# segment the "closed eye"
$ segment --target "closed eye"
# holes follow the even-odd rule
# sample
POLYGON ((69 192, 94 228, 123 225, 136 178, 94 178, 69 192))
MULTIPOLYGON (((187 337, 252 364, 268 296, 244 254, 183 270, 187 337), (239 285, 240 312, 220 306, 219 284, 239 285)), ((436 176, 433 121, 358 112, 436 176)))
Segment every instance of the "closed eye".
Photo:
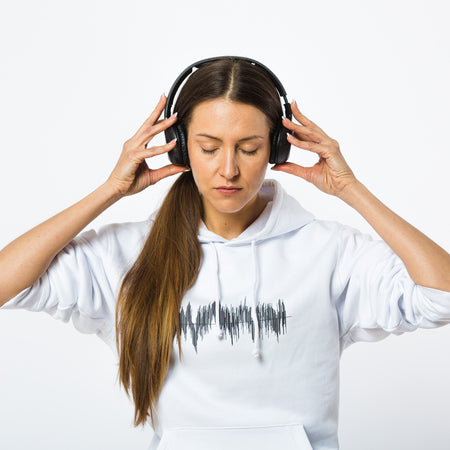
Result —
POLYGON ((207 153, 211 153, 211 154, 215 152, 217 149, 209 150, 202 148, 201 147, 202 152, 207 153))
MULTIPOLYGON (((248 151, 241 149, 241 151, 245 154, 250 155, 255 155, 258 149, 256 149, 252 151, 248 151)), ((202 152, 210 154, 214 153, 217 149, 217 148, 212 150, 208 150, 203 148, 201 148, 202 152)))

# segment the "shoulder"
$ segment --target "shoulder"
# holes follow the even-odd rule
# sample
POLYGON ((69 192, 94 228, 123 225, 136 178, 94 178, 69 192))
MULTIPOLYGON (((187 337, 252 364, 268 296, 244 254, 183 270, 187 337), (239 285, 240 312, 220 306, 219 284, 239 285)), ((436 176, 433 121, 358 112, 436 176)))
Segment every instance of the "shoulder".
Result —
POLYGON ((333 220, 323 220, 314 218, 308 225, 307 232, 319 234, 325 236, 329 236, 343 242, 351 238, 368 241, 378 240, 368 232, 364 232, 350 225, 333 220))
POLYGON ((144 244, 152 225, 154 219, 153 215, 145 220, 132 222, 120 222, 105 224, 98 227, 89 229, 81 233, 74 238, 71 244, 81 249, 90 250, 94 251, 98 256, 102 255, 104 256, 108 255, 114 257, 121 255, 123 256, 136 257, 144 244))
POLYGON ((358 230, 349 226, 334 220, 327 220, 314 218, 302 228, 303 232, 308 235, 323 239, 341 239, 343 234, 347 232, 358 233, 358 230))
POLYGON ((319 251, 325 251, 327 252, 334 251, 337 257, 341 256, 343 252, 361 250, 370 247, 381 247, 384 251, 385 245, 383 241, 366 232, 363 232, 352 226, 333 220, 327 220, 315 218, 297 230, 292 235, 292 239, 297 240, 303 245, 309 248, 315 248, 319 251))

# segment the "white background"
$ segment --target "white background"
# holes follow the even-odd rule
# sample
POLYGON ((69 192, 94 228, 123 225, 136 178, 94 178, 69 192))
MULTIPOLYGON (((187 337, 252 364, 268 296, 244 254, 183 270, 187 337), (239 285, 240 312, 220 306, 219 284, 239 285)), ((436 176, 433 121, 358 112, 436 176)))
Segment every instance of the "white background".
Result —
MULTIPOLYGON (((93 0, 61 1, 20 1, 0 3, 0 128, 0 182, 1 222, 0 248, 27 230, 81 199, 107 179, 126 140, 135 132, 184 68, 202 58, 227 54, 253 57, 272 69, 282 81, 290 100, 296 99, 301 110, 340 143, 341 151, 358 178, 384 203, 448 251, 450 247, 449 189, 450 49, 449 7, 447 1, 281 1, 218 2, 173 0, 169 2, 93 0)), ((96 336, 82 334, 46 314, 4 310, 0 315, 0 449, 146 449, 152 437, 151 427, 132 428, 134 408, 117 381, 112 351, 96 336)), ((340 445, 343 450, 372 449, 448 449, 450 440, 450 326, 394 336, 377 343, 357 343, 344 352, 341 361, 340 445)), ((378 236, 360 215, 345 204, 292 175, 268 171, 267 178, 276 178, 317 218, 337 220, 378 236)), ((168 178, 143 192, 116 203, 89 225, 94 228, 105 223, 145 219, 157 205, 175 178, 168 178)), ((312 165, 317 158, 292 146, 291 161, 312 165)), ((166 155, 151 160, 152 168, 168 164, 166 155)), ((155 146, 165 142, 162 133, 153 140, 155 146)))

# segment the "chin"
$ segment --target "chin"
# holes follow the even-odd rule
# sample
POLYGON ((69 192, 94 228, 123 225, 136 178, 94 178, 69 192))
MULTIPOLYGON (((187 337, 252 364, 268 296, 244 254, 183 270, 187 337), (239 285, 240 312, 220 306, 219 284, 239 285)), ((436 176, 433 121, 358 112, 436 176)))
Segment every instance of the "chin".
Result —
POLYGON ((240 211, 245 208, 248 203, 250 199, 242 200, 244 199, 230 198, 224 198, 219 200, 215 199, 213 200, 207 199, 208 203, 217 211, 221 213, 235 213, 240 211))
POLYGON ((242 204, 242 203, 237 204, 236 202, 226 202, 229 204, 222 204, 224 203, 219 204, 215 203, 211 203, 211 206, 217 211, 221 213, 236 213, 240 211, 245 208, 246 204, 242 204))

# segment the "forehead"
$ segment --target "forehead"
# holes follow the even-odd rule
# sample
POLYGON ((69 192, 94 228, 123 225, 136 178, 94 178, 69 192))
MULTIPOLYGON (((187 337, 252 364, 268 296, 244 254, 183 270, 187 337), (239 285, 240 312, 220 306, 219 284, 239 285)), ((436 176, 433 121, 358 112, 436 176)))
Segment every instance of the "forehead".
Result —
POLYGON ((205 133, 219 137, 225 133, 229 136, 233 136, 237 137, 243 133, 250 134, 269 134, 269 124, 267 116, 260 110, 252 105, 236 102, 222 98, 205 101, 199 104, 194 108, 189 127, 189 133, 205 133))

